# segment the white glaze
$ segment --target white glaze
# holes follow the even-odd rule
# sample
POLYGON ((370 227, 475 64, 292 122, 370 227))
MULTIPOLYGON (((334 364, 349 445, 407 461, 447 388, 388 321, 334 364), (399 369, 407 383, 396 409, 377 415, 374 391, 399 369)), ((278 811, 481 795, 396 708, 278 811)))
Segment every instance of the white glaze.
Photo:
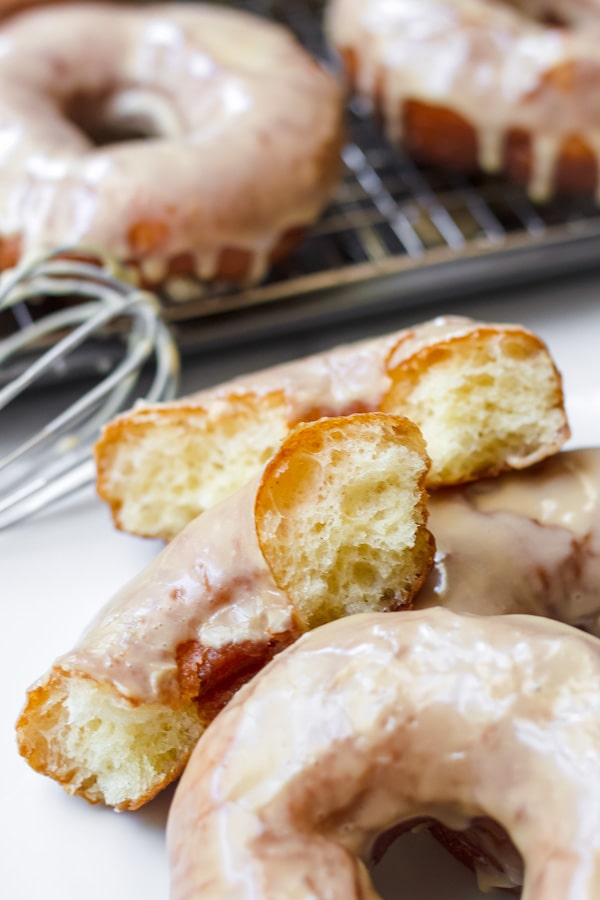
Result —
POLYGON ((264 275, 270 254, 284 231, 311 223, 327 200, 336 177, 342 103, 338 83, 322 70, 284 29, 247 14, 201 4, 130 7, 87 4, 28 11, 7 21, 0 36, 0 84, 12 86, 0 99, 0 239, 18 236, 25 254, 59 245, 81 243, 105 248, 120 259, 150 258, 146 273, 159 280, 171 257, 190 253, 202 278, 214 278, 223 247, 249 252, 253 279, 264 275), (159 136, 145 141, 133 140, 97 147, 62 111, 73 96, 100 97, 106 91, 108 100, 97 102, 96 116, 115 125, 141 120, 159 136), (149 222, 157 227, 159 235, 144 248, 134 236, 138 225, 149 222))
POLYGON ((188 641, 196 641, 207 647, 221 647, 226 644, 254 641, 264 644, 272 637, 294 632, 293 611, 288 595, 279 590, 259 548, 253 514, 253 504, 259 479, 254 479, 246 487, 187 526, 140 575, 122 589, 101 611, 72 650, 57 661, 60 669, 71 674, 90 676, 101 682, 110 681, 121 694, 137 701, 171 703, 178 702, 180 690, 177 661, 177 650, 188 641))
POLYGON ((353 616, 306 634, 241 691, 199 741, 175 794, 167 830, 172 868, 172 900, 251 897, 255 900, 317 900, 376 900, 364 866, 377 833, 417 817, 433 817, 453 829, 463 829, 476 815, 494 819, 509 833, 525 861, 523 900, 597 900, 600 885, 600 641, 548 620, 524 616, 493 618, 463 616, 439 610, 353 616))
POLYGON ((502 170, 507 130, 522 129, 531 135, 532 163, 528 189, 534 199, 546 200, 552 191, 557 159, 564 139, 576 134, 583 138, 599 160, 600 130, 600 105, 597 100, 600 75, 600 5, 596 0, 562 3, 557 0, 516 0, 513 5, 495 0, 333 0, 328 10, 327 27, 333 45, 340 50, 354 49, 358 63, 357 86, 360 93, 372 98, 376 84, 380 84, 386 131, 393 140, 401 139, 403 106, 408 99, 454 110, 476 130, 480 168, 492 173, 502 170), (548 74, 562 66, 572 67, 573 83, 567 91, 555 90, 546 82, 548 74), (569 24, 564 28, 549 28, 534 17, 550 13, 558 15, 569 24))
POLYGON ((524 613, 546 616, 582 627, 600 636, 600 449, 563 452, 522 473, 509 473, 462 488, 441 490, 431 496, 429 525, 436 539, 437 552, 433 568, 414 605, 419 609, 441 604, 454 611, 490 615, 524 613))

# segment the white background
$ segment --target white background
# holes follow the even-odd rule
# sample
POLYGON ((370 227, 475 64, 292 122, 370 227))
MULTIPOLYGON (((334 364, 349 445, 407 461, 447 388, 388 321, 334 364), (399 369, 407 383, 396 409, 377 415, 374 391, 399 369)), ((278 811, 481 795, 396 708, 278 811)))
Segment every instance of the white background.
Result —
MULTIPOLYGON (((171 790, 137 813, 118 814, 67 796, 56 784, 32 772, 15 750, 14 725, 27 686, 49 666, 56 655, 68 649, 99 605, 155 555, 160 545, 116 533, 106 510, 89 488, 62 505, 0 533, 0 596, 2 605, 0 721, 1 839, 0 896, 9 900, 164 900, 168 897, 168 872, 164 848, 164 828, 171 790)), ((203 361, 185 362, 183 390, 217 382, 239 372, 318 350, 344 340, 387 331, 443 311, 467 314, 487 320, 522 322, 546 340, 564 376, 568 411, 573 429, 572 446, 600 443, 600 281, 590 277, 473 301, 417 311, 324 332, 305 334, 205 356, 203 361)), ((480 896, 472 876, 420 834, 403 838, 387 856, 378 884, 385 897, 415 900, 474 900, 480 896)), ((0 451, 19 430, 25 432, 39 411, 62 402, 63 394, 43 392, 0 417, 0 451)))

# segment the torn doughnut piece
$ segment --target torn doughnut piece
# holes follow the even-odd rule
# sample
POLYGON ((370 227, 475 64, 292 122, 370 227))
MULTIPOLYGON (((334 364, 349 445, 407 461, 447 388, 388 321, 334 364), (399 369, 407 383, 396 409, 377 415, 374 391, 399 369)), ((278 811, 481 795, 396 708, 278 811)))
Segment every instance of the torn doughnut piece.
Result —
POLYGON ((420 430, 408 420, 377 413, 321 420, 294 428, 257 478, 186 527, 143 573, 122 590, 97 617, 76 645, 31 689, 17 726, 19 750, 33 768, 55 779, 71 793, 121 809, 138 808, 179 775, 203 729, 238 688, 279 651, 305 631, 327 620, 365 610, 395 610, 409 605, 431 565, 435 545, 426 525, 425 483, 429 462, 420 430))
POLYGON ((109 504, 116 526, 132 533, 169 539, 196 515, 223 499, 259 471, 288 431, 299 422, 326 416, 380 410, 414 419, 424 434, 432 463, 429 486, 462 483, 510 469, 521 469, 558 451, 569 435, 561 379, 546 345, 536 336, 519 325, 487 324, 462 317, 442 317, 404 331, 348 345, 245 376, 175 402, 135 408, 106 426, 96 448, 98 494, 109 504))
POLYGON ((304 636, 246 685, 212 724, 197 747, 176 790, 166 830, 172 871, 171 900, 237 900, 241 895, 263 900, 308 896, 336 900, 376 899, 366 866, 378 836, 402 824, 432 819, 455 831, 467 830, 473 821, 493 820, 509 835, 524 861, 523 899, 534 900, 597 900, 600 892, 600 641, 565 625, 531 616, 476 617, 434 609, 385 615, 365 614, 333 622, 304 636))

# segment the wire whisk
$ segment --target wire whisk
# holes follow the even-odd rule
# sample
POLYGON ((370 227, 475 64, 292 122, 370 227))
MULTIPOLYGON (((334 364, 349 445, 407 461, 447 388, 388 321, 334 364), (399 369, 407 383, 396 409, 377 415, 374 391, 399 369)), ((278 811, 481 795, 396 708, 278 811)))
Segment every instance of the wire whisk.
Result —
POLYGON ((176 344, 160 315, 158 298, 127 280, 127 273, 102 254, 82 248, 61 248, 42 257, 24 263, 0 276, 0 311, 11 309, 20 329, 0 341, 0 374, 10 359, 33 355, 33 360, 0 389, 0 445, 4 446, 11 438, 2 422, 2 411, 28 389, 66 366, 69 356, 93 337, 106 336, 111 329, 120 337, 122 352, 106 375, 42 427, 0 458, 0 529, 9 526, 95 479, 92 448, 102 425, 139 398, 141 373, 153 364, 152 378, 142 397, 149 403, 174 398, 178 387, 179 356, 176 344), (31 301, 58 297, 59 309, 33 319, 31 301))

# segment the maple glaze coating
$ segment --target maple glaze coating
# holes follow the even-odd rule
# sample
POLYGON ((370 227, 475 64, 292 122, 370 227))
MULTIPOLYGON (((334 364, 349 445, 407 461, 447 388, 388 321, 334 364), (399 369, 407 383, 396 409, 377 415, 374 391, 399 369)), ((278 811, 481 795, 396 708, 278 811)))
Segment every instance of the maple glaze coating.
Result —
POLYGON ((338 175, 342 106, 339 86, 283 28, 246 13, 202 4, 129 6, 89 3, 28 10, 7 20, 0 37, 0 83, 13 86, 0 97, 0 262, 13 265, 19 256, 65 244, 83 244, 111 252, 117 259, 137 264, 146 282, 160 283, 169 275, 189 274, 208 279, 225 275, 258 279, 288 234, 305 229, 327 201, 338 175))
POLYGON ((600 54, 597 47, 600 30, 600 5, 593 0, 572 3, 553 0, 516 0, 512 3, 475 0, 331 0, 326 23, 331 41, 343 56, 352 86, 372 102, 392 141, 402 141, 418 159, 453 169, 480 169, 491 174, 503 171, 526 186, 535 200, 546 200, 556 190, 591 192, 600 190, 597 161, 600 155, 600 54))
MULTIPOLYGON (((258 482, 257 477, 234 496, 196 519, 135 578, 113 597, 88 627, 73 649, 59 659, 57 665, 61 672, 114 683, 122 695, 136 702, 177 704, 186 690, 185 668, 190 654, 198 662, 195 646, 200 645, 205 653, 200 665, 210 672, 234 659, 238 668, 249 650, 268 659, 270 642, 289 644, 299 632, 292 604, 287 594, 279 589, 259 547, 252 510, 258 482), (211 663, 211 650, 217 651, 215 662, 211 663)), ((196 694, 198 675, 194 672, 194 688, 196 694)))
POLYGON ((441 604, 454 611, 491 615, 524 613, 548 616, 600 635, 600 448, 589 448, 562 452, 521 473, 509 473, 457 489, 440 490, 429 498, 430 526, 436 540, 437 550, 433 568, 414 605, 420 608, 441 604))
POLYGON ((200 740, 177 789, 168 824, 168 840, 172 870, 172 900, 245 897, 344 900, 376 897, 364 865, 378 834, 404 821, 430 817, 459 830, 481 815, 493 819, 508 832, 525 861, 524 900, 596 900, 600 884, 600 641, 551 620, 525 616, 491 617, 461 616, 440 608, 422 611, 352 616, 317 629, 286 650, 237 695, 200 740))

